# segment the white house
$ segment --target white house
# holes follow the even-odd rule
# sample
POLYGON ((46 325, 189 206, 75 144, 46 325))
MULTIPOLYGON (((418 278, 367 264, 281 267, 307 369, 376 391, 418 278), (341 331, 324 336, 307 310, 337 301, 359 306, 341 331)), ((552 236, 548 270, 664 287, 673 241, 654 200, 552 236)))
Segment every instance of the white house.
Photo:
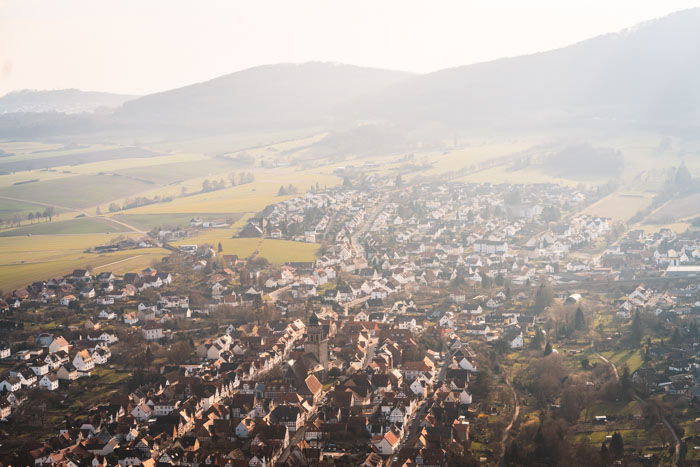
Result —
POLYGON ((58 389, 59 385, 59 380, 55 373, 50 373, 43 376, 39 382, 39 386, 44 389, 51 391, 58 389))
POLYGON ((149 321, 146 325, 143 326, 142 331, 143 335, 146 340, 157 340, 163 338, 163 331, 162 326, 153 321, 149 321))
POLYGON ((131 411, 131 415, 135 418, 140 421, 145 421, 149 419, 153 416, 153 411, 148 405, 142 402, 131 411))
POLYGON ((95 364, 94 360, 88 351, 89 350, 82 350, 77 353, 72 362, 75 367, 79 372, 84 373, 88 373, 95 368, 95 364))
POLYGON ((376 449, 378 453, 382 456, 388 456, 392 455, 397 450, 400 445, 400 439, 393 431, 389 431, 383 435, 377 435, 372 438, 372 444, 376 449))

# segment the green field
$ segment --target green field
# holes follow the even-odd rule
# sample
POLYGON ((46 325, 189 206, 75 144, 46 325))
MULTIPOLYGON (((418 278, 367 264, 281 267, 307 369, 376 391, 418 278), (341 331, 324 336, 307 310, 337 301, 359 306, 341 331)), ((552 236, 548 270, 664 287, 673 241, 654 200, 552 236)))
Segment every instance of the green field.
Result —
POLYGON ((628 350, 608 351, 600 353, 613 362, 621 374, 624 365, 628 366, 631 374, 643 365, 643 360, 641 350, 636 349, 634 350, 628 350))
POLYGON ((148 267, 154 259, 159 259, 169 254, 169 250, 159 249, 143 249, 123 251, 98 255, 84 252, 87 248, 108 243, 112 239, 118 237, 118 234, 103 235, 95 234, 76 235, 18 236, 0 238, 0 289, 7 291, 22 287, 35 280, 45 280, 54 276, 66 274, 77 268, 91 266, 95 268, 106 265, 108 269, 116 273, 135 271, 148 267))
MULTIPOLYGON (((0 219, 7 220, 11 220, 15 215, 19 214, 22 218, 23 223, 27 222, 26 216, 30 213, 42 212, 47 208, 44 205, 21 201, 0 198, 0 219)), ((61 209, 57 209, 56 212, 60 213, 61 209)))
POLYGON ((103 218, 90 218, 86 217, 68 220, 49 222, 39 222, 22 226, 21 227, 0 231, 0 237, 5 237, 35 235, 55 235, 78 234, 109 233, 127 232, 129 229, 116 223, 103 218))
POLYGON ((232 238, 233 235, 238 233, 238 229, 213 229, 196 236, 174 243, 174 245, 193 244, 201 244, 208 243, 215 247, 221 242, 224 254, 235 254, 243 258, 251 257, 255 252, 257 257, 263 257, 272 263, 278 264, 295 261, 313 261, 320 246, 315 243, 305 243, 282 240, 255 238, 232 238))
POLYGON ((148 231, 157 227, 164 229, 188 226, 191 219, 195 217, 203 218, 203 220, 224 219, 231 220, 235 222, 241 218, 242 213, 172 213, 168 214, 116 214, 111 217, 117 220, 142 230, 148 231))

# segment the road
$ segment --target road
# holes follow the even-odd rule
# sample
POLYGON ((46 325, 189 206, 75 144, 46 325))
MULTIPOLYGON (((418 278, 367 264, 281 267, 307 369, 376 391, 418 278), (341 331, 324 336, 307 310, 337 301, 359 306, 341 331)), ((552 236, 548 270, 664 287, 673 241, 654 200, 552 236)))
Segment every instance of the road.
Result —
MULTIPOLYGON (((667 428, 671 433, 674 439, 674 445, 675 443, 674 451, 673 466, 679 466, 681 441, 673 428, 670 423, 665 416, 662 417, 662 421, 667 428)), ((600 354, 595 350, 593 349, 594 354, 600 359, 609 365, 610 365, 613 371, 616 381, 619 381, 619 376, 618 371, 615 364, 605 357, 600 354)), ((642 399, 635 393, 633 393, 634 399, 639 403, 643 405, 648 403, 642 399)))
POLYGON ((501 443, 500 453, 499 460, 500 458, 499 465, 503 465, 503 460, 505 455, 506 447, 507 440, 510 434, 512 427, 519 416, 520 408, 519 400, 517 394, 510 381, 506 376, 505 381, 507 385, 510 389, 512 393, 513 400, 514 406, 514 412, 510 422, 504 431, 503 436, 501 443))

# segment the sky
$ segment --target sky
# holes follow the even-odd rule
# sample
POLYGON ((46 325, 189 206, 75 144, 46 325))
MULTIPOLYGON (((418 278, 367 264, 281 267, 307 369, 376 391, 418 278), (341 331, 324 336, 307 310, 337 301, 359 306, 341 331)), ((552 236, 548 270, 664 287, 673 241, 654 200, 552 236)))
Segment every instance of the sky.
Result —
POLYGON ((700 0, 369 0, 42 0, 0 0, 0 95, 18 89, 56 89, 73 88, 141 95, 179 87, 259 65, 284 62, 328 61, 422 73, 504 57, 520 55, 562 47, 601 34, 617 31, 678 10, 700 6, 700 0))

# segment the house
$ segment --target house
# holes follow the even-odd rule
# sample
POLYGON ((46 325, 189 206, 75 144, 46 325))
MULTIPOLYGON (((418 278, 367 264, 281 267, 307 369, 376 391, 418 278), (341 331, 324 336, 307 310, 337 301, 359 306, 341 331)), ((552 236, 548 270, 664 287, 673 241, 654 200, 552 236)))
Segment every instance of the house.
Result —
POLYGON ((88 373, 95 368, 95 364, 94 360, 88 351, 89 350, 82 350, 77 353, 72 362, 78 372, 90 374, 88 373))
POLYGON ((239 236, 242 237, 251 238, 258 237, 258 238, 263 236, 263 232, 261 228, 257 225, 250 222, 240 231, 239 236))
POLYGON ((59 385, 59 380, 56 374, 52 373, 44 375, 39 382, 39 386, 44 389, 51 391, 58 389, 59 385))
POLYGON ((12 406, 10 402, 8 401, 6 397, 4 397, 0 399, 0 419, 5 420, 11 415, 12 410, 12 406))
POLYGON ((371 443, 378 453, 383 456, 389 456, 393 455, 400 445, 400 441, 399 437, 392 431, 390 430, 382 435, 377 435, 373 437, 371 443))
POLYGON ((142 402, 131 411, 131 415, 136 419, 140 421, 146 421, 150 419, 154 414, 153 410, 146 403, 142 402))
POLYGON ((50 353, 55 353, 60 351, 67 352, 69 351, 69 345, 65 338, 60 336, 53 339, 49 345, 48 349, 50 353))
POLYGON ((0 384, 0 392, 14 392, 20 390, 22 386, 20 378, 16 376, 9 376, 3 380, 0 384))
POLYGON ((135 313, 131 312, 129 313, 125 313, 122 318, 124 323, 130 326, 132 326, 139 322, 138 318, 135 313))
POLYGON ((163 331, 162 326, 154 321, 150 321, 145 325, 143 326, 142 331, 143 335, 146 340, 157 340, 163 338, 163 331))
POLYGON ((103 346, 99 346, 94 349, 92 353, 92 357, 96 365, 106 364, 111 356, 111 352, 109 347, 103 346))
POLYGON ((74 365, 70 363, 66 363, 59 368, 56 374, 59 380, 72 381, 78 379, 80 375, 79 375, 78 371, 74 365))
POLYGON ((63 306, 69 306, 71 302, 76 301, 77 299, 74 295, 70 294, 66 295, 60 299, 59 303, 63 306))
POLYGON ((46 375, 49 371, 49 364, 43 360, 39 358, 28 364, 29 369, 30 369, 38 376, 46 375))

